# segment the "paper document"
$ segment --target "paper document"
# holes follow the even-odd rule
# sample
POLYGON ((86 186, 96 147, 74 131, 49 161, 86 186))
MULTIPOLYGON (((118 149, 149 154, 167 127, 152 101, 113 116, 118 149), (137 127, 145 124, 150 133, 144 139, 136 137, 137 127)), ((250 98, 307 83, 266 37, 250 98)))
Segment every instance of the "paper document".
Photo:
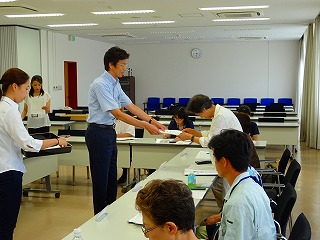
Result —
POLYGON ((174 143, 176 142, 172 139, 156 139, 156 143, 174 143))
POLYGON ((180 140, 182 141, 178 141, 174 144, 179 145, 190 145, 192 143, 191 140, 186 140, 184 141, 180 140))
POLYGON ((182 131, 178 130, 164 130, 166 131, 160 130, 160 133, 174 135, 178 135, 182 133, 182 131))
POLYGON ((189 166, 189 167, 184 170, 184 175, 189 175, 190 173, 194 173, 196 175, 202 176, 200 175, 207 176, 215 176, 219 174, 217 172, 214 165, 212 164, 207 164, 201 165, 193 164, 189 166))
POLYGON ((136 138, 132 137, 124 137, 120 138, 116 138, 117 141, 124 141, 129 140, 133 140, 136 138))
POLYGON ((210 153, 209 151, 199 151, 195 158, 196 161, 206 161, 210 160, 211 162, 211 158, 210 153))
POLYGON ((62 148, 58 145, 54 146, 46 148, 46 150, 49 149, 53 149, 62 148))
POLYGON ((136 224, 140 225, 143 225, 142 216, 142 215, 143 214, 139 213, 137 214, 132 218, 127 221, 130 223, 136 224))

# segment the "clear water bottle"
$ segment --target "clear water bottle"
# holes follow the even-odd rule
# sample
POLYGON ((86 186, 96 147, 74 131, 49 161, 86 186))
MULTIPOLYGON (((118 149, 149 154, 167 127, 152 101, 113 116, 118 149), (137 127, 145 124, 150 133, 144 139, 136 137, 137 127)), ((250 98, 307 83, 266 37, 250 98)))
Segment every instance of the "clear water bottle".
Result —
POLYGON ((188 184, 189 188, 195 188, 196 186, 196 176, 195 174, 191 172, 188 176, 188 184))
POLYGON ((76 228, 75 230, 74 228, 74 235, 73 240, 83 240, 83 238, 81 236, 81 229, 80 228, 76 228))

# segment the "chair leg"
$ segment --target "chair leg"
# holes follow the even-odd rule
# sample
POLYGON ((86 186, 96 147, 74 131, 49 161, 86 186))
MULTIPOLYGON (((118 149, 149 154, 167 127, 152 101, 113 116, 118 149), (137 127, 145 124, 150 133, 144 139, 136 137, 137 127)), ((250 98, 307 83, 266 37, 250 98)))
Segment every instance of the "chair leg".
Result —
POLYGON ((75 186, 75 167, 73 164, 72 168, 73 166, 73 172, 72 177, 73 175, 72 185, 75 186))
POLYGON ((87 179, 90 179, 90 169, 88 165, 87 168, 87 179))
POLYGON ((56 177, 59 177, 59 171, 56 171, 56 177))

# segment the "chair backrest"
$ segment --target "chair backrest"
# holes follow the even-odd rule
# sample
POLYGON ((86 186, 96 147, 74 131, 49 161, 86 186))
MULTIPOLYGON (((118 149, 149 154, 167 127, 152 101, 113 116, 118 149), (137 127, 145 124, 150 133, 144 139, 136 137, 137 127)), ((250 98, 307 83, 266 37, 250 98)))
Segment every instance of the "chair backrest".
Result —
POLYGON ((301 213, 296 220, 294 224, 288 240, 310 240, 311 238, 311 227, 309 222, 305 215, 302 213, 301 213))
POLYGON ((274 103, 274 98, 261 98, 260 103, 262 106, 268 106, 272 103, 274 103))
POLYGON ((266 112, 262 114, 264 115, 262 116, 269 117, 285 117, 288 115, 284 112, 266 112))
POLYGON ((142 128, 135 128, 135 138, 143 138, 144 133, 144 129, 142 128))
POLYGON ((65 135, 65 136, 69 135, 70 136, 85 136, 85 131, 87 130, 79 130, 63 129, 58 129, 58 135, 61 136, 65 135))
POLYGON ((290 183, 294 188, 301 170, 301 165, 296 161, 298 160, 293 159, 290 164, 285 174, 283 181, 283 183, 290 183))
POLYGON ((160 98, 158 97, 149 97, 147 103, 147 109, 149 110, 153 110, 160 109, 160 98))
POLYGON ((211 99, 213 103, 213 104, 217 104, 222 105, 224 104, 224 98, 211 98, 211 99))
POLYGON ((293 186, 289 183, 287 183, 284 188, 277 200, 277 205, 274 211, 274 218, 280 225, 281 229, 281 233, 285 236, 287 224, 289 219, 289 217, 296 201, 297 195, 295 190, 293 186))
POLYGON ((228 98, 227 101, 227 105, 240 105, 241 101, 240 98, 228 98))
POLYGON ((265 107, 265 112, 285 112, 285 109, 283 104, 275 103, 271 103, 270 105, 265 107))
POLYGON ((284 174, 287 167, 288 162, 291 156, 291 153, 289 149, 287 148, 286 148, 283 153, 281 157, 279 162, 277 171, 282 173, 283 174, 284 174))
POLYGON ((262 118, 258 118, 258 122, 282 122, 282 123, 284 122, 284 118, 279 118, 265 117, 260 117, 262 118))
POLYGON ((293 101, 292 98, 278 98, 278 103, 282 103, 287 106, 292 106, 293 105, 293 101))
POLYGON ((257 98, 244 98, 244 104, 251 103, 257 103, 258 102, 257 98))
POLYGON ((178 101, 179 106, 187 106, 188 102, 189 102, 190 98, 179 98, 178 101))
POLYGON ((175 104, 176 103, 176 99, 172 97, 167 97, 163 98, 163 100, 162 107, 165 108, 169 107, 171 104, 175 104))

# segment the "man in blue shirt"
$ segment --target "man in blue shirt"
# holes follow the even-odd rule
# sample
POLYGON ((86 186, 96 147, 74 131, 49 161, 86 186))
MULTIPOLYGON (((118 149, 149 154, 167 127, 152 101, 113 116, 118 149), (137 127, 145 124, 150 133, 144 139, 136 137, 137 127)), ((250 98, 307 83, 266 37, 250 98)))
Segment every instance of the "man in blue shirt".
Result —
POLYGON ((252 148, 251 140, 247 134, 236 130, 227 130, 213 137, 209 142, 208 147, 213 150, 213 155, 217 172, 220 177, 225 178, 231 187, 226 194, 222 211, 221 224, 219 230, 219 240, 226 239, 230 239, 247 240, 251 239, 260 240, 276 240, 276 232, 270 205, 270 201, 262 187, 258 183, 256 178, 249 174, 248 169, 252 148))
POLYGON ((116 119, 138 127, 146 129, 151 134, 160 134, 159 128, 164 131, 165 127, 154 119, 149 117, 145 112, 131 102, 128 96, 123 92, 118 78, 123 76, 126 69, 129 54, 124 50, 117 47, 112 47, 105 53, 104 60, 105 71, 102 75, 94 80, 90 86, 88 94, 88 101, 89 115, 87 120, 88 124, 85 137, 90 159, 90 167, 92 178, 94 214, 97 214, 107 206, 116 200, 117 190, 117 156, 116 133, 114 128, 116 119), (124 107, 143 121, 138 120, 119 110, 124 107))

